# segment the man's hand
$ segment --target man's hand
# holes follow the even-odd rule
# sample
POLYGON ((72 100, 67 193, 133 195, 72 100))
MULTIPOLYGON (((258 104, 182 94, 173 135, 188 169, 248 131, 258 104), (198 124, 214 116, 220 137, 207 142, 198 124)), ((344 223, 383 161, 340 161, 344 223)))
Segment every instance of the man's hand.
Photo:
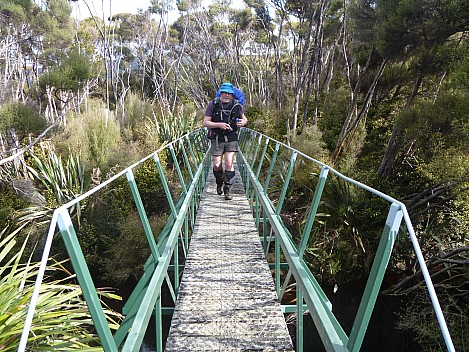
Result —
POLYGON ((220 123, 220 127, 219 128, 223 130, 230 130, 232 129, 230 125, 227 123, 220 123))
POLYGON ((247 125, 247 120, 244 118, 240 119, 238 119, 236 124, 238 127, 242 127, 247 125))

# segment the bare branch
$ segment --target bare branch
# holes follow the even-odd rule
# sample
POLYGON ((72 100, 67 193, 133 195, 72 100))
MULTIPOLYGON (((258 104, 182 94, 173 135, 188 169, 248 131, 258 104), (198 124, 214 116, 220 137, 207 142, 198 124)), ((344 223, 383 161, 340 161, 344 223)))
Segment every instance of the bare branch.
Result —
POLYGON ((0 166, 8 162, 12 161, 25 153, 41 140, 41 139, 45 137, 49 131, 58 125, 62 119, 62 115, 51 125, 45 130, 32 142, 24 148, 9 157, 0 160, 0 166))

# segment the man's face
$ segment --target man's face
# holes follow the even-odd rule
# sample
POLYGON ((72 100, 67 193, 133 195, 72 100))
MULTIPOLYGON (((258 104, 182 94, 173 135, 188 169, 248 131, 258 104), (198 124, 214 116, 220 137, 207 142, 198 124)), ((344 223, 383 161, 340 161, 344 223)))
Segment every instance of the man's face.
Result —
POLYGON ((233 99, 233 95, 229 93, 225 92, 221 92, 221 100, 223 103, 227 103, 231 101, 233 99))

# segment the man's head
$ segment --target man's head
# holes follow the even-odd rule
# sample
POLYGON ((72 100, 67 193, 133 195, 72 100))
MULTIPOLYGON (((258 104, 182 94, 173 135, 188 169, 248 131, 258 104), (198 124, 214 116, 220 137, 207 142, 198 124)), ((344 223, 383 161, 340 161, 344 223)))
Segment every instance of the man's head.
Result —
POLYGON ((220 97, 222 102, 226 103, 231 101, 233 98, 234 91, 233 89, 233 85, 230 83, 223 83, 220 88, 221 97, 220 97))

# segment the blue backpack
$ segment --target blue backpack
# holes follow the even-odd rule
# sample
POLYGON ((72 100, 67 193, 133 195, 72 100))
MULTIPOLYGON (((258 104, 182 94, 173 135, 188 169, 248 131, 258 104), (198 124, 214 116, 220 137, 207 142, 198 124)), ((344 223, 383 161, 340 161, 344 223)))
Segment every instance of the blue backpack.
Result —
MULTIPOLYGON (((239 89, 233 85, 234 97, 241 105, 244 105, 245 101, 245 97, 243 92, 239 89)), ((221 90, 219 89, 216 94, 216 98, 219 98, 221 95, 221 90)))

